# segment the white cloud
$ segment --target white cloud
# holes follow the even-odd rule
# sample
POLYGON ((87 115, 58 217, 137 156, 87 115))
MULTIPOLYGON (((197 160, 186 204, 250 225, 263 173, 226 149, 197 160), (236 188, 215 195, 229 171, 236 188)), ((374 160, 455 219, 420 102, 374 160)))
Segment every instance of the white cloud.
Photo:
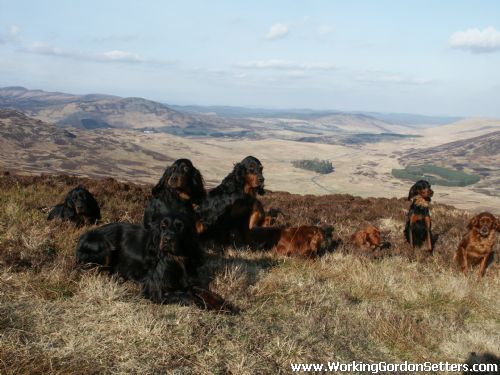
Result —
POLYGON ((118 50, 113 50, 102 53, 103 54, 96 56, 104 61, 110 61, 129 62, 133 63, 134 62, 142 62, 143 60, 136 54, 131 53, 129 52, 118 50))
POLYGON ((500 32, 493 27, 490 26, 482 30, 475 28, 471 28, 464 31, 455 32, 450 38, 449 43, 451 48, 462 49, 477 53, 486 53, 500 50, 500 32))
POLYGON ((282 38, 286 36, 289 32, 289 28, 285 25, 280 23, 275 23, 277 24, 272 25, 270 29, 266 35, 265 36, 266 39, 271 40, 282 38))
POLYGON ((419 77, 412 77, 404 76, 396 74, 384 73, 376 73, 369 73, 361 75, 355 78, 358 81, 367 83, 384 84, 412 85, 427 85, 435 82, 431 79, 419 77))
POLYGON ((8 34, 10 38, 14 39, 16 38, 21 34, 22 30, 18 25, 12 25, 9 27, 8 34))
POLYGON ((316 29, 317 34, 321 36, 325 36, 332 33, 334 31, 334 27, 332 25, 322 24, 324 25, 319 25, 316 29))
POLYGON ((22 29, 17 25, 10 25, 5 33, 0 33, 0 44, 2 44, 12 42, 16 42, 22 31, 22 29))
POLYGON ((36 54, 60 57, 84 61, 105 62, 139 63, 146 62, 138 55, 126 51, 116 50, 112 50, 97 54, 66 50, 51 45, 43 42, 34 42, 29 46, 23 48, 23 51, 36 54))
POLYGON ((287 70, 332 70, 336 69, 336 65, 325 63, 296 63, 285 60, 272 59, 268 60, 263 60, 240 62, 235 65, 240 68, 247 69, 264 69, 287 70))

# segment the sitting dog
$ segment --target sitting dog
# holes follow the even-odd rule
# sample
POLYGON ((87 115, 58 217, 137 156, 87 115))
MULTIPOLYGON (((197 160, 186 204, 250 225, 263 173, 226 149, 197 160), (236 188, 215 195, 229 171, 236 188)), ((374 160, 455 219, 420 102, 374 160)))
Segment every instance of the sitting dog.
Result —
POLYGON ((53 207, 49 213, 47 220, 59 219, 64 220, 68 220, 79 226, 86 224, 96 224, 101 218, 100 209, 98 203, 90 192, 82 186, 78 186, 70 191, 66 196, 64 202, 53 207))
POLYGON ((178 302, 197 305, 204 308, 223 311, 231 310, 231 306, 216 294, 197 286, 197 268, 202 264, 202 253, 198 245, 194 231, 194 227, 187 217, 178 214, 169 214, 159 221, 151 223, 150 229, 146 229, 142 226, 128 223, 111 223, 83 234, 79 240, 76 249, 76 263, 101 266, 113 273, 117 274, 126 279, 138 281, 141 285, 143 295, 155 303, 167 303, 178 302))
POLYGON ((473 217, 468 225, 469 232, 462 238, 453 260, 458 263, 463 273, 467 274, 469 264, 476 263, 480 261, 479 276, 483 277, 486 270, 488 259, 493 251, 496 239, 496 232, 500 232, 500 220, 490 213, 484 212, 473 217))
POLYGON ((261 203, 257 200, 256 196, 264 194, 264 186, 263 167, 260 161, 252 156, 248 156, 234 166, 232 172, 224 178, 220 185, 209 192, 207 197, 200 206, 199 211, 202 221, 207 230, 204 236, 205 239, 212 239, 223 244, 231 243, 234 235, 239 240, 246 242, 249 230, 263 223, 265 214, 261 203))
POLYGON ((206 195, 203 178, 199 170, 195 168, 191 161, 187 159, 178 159, 172 165, 167 168, 157 184, 152 188, 152 196, 148 202, 144 213, 143 222, 145 227, 149 228, 152 222, 156 221, 166 215, 172 213, 181 213, 190 217, 195 224, 198 232, 203 230, 200 224, 195 218, 196 217, 194 208, 202 202, 206 195))
POLYGON ((412 202, 407 216, 405 229, 404 232, 406 239, 412 248, 416 247, 414 246, 421 247, 425 242, 426 248, 429 252, 432 252, 433 246, 432 242, 431 219, 430 204, 433 193, 430 183, 424 180, 418 180, 411 188, 409 192, 408 200, 412 202))
POLYGON ((381 247, 381 237, 379 229, 372 225, 368 225, 363 229, 357 231, 352 235, 351 240, 356 247, 364 249, 368 248, 374 250, 379 247, 381 247))

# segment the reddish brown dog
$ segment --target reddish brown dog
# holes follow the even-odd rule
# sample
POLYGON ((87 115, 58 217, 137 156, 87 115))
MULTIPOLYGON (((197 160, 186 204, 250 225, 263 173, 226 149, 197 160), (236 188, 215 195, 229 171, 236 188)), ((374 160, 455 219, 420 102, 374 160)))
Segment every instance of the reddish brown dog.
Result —
POLYGON ((357 248, 369 248, 373 250, 381 246, 381 237, 379 229, 372 225, 368 225, 363 229, 359 230, 352 235, 351 240, 357 248))
POLYGON ((314 258, 323 250, 327 249, 331 240, 332 228, 328 227, 324 228, 313 226, 301 226, 297 227, 281 229, 278 243, 276 246, 276 253, 289 256, 293 255, 314 258))
POLYGON ((473 217, 468 225, 469 232, 462 238, 453 260, 458 263, 462 271, 466 275, 468 270, 469 264, 480 262, 479 276, 483 277, 486 270, 488 259, 493 250, 496 239, 496 232, 500 230, 500 220, 490 213, 484 212, 473 217))

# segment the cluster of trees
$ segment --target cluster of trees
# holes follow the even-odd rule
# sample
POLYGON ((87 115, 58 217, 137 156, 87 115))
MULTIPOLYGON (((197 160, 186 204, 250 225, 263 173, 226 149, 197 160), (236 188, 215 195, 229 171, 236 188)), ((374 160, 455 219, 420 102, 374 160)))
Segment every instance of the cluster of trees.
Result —
POLYGON ((294 167, 313 171, 322 174, 326 174, 331 173, 335 170, 331 162, 327 160, 320 160, 316 158, 311 160, 296 160, 291 162, 294 167))
POLYGON ((459 187, 467 186, 479 182, 480 178, 479 176, 463 172, 429 164, 419 165, 407 166, 403 169, 392 169, 392 175, 397 178, 415 181, 422 179, 428 180, 431 184, 446 186, 459 187))

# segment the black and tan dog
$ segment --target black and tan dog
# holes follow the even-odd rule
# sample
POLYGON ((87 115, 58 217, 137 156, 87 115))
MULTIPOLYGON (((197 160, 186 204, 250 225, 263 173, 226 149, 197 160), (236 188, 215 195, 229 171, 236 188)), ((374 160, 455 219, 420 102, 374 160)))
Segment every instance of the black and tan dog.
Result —
POLYGON ((111 223, 83 234, 79 240, 76 250, 76 260, 78 264, 84 265, 99 266, 113 274, 117 274, 125 279, 137 281, 141 285, 143 295, 155 303, 169 303, 194 304, 202 308, 216 311, 234 313, 238 310, 215 293, 199 286, 197 270, 203 261, 203 253, 198 244, 191 218, 180 214, 168 214, 159 220, 150 223, 150 228, 146 229, 141 225, 126 223, 111 223))
POLYGON ((87 224, 96 224, 101 218, 100 208, 96 200, 90 192, 82 186, 78 186, 70 191, 66 196, 64 202, 53 207, 49 213, 47 220, 59 219, 65 221, 70 221, 76 225, 79 226, 87 224))
POLYGON ((235 164, 233 169, 223 180, 219 185, 208 193, 207 198, 203 200, 198 212, 207 231, 204 235, 204 239, 211 239, 223 244, 230 243, 234 237, 240 241, 247 242, 249 230, 257 226, 261 226, 265 220, 265 213, 262 205, 256 196, 264 194, 264 184, 263 167, 260 161, 252 156, 248 156, 240 162, 235 164))
POLYGON ((418 180, 411 188, 407 200, 412 201, 406 220, 406 224, 404 232, 406 239, 412 248, 416 247, 420 247, 425 244, 426 249, 431 253, 433 249, 432 236, 432 229, 430 205, 431 199, 434 193, 429 182, 424 180, 418 180))
POLYGON ((163 175, 157 184, 152 188, 152 195, 147 204, 144 212, 143 223, 146 228, 150 227, 151 223, 160 219, 164 216, 173 213, 180 213, 190 217, 199 232, 202 230, 199 223, 195 218, 195 213, 194 208, 202 202, 206 195, 203 178, 200 172, 189 159, 178 159, 164 171, 163 175))

